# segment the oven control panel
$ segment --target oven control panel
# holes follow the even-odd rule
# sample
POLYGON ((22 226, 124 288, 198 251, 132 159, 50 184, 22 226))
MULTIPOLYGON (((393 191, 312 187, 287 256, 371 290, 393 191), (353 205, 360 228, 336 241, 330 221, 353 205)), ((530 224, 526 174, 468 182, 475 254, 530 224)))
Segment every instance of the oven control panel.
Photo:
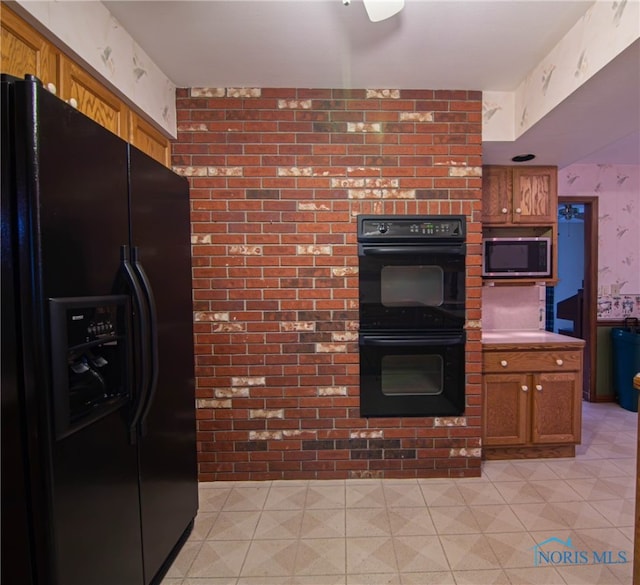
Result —
POLYGON ((396 216, 358 216, 358 241, 389 241, 394 240, 410 242, 439 239, 444 239, 450 241, 463 241, 465 237, 465 216, 425 216, 400 215, 396 216))

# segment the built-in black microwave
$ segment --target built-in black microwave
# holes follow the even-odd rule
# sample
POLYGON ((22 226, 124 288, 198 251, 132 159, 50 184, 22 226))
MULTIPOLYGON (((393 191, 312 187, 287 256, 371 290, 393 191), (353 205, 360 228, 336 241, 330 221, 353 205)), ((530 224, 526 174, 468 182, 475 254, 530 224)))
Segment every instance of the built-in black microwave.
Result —
POLYGON ((483 253, 482 276, 492 278, 534 278, 551 276, 551 239, 544 237, 499 237, 483 239, 483 253))

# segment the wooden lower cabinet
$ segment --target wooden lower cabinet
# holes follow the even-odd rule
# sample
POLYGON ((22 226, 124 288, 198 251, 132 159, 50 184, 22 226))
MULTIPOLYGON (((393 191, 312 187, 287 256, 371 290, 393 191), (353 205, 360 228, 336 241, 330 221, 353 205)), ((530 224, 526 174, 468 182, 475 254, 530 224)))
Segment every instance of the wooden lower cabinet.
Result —
POLYGON ((581 443, 582 349, 564 350, 539 350, 493 351, 485 349, 483 353, 483 454, 486 459, 496 459, 542 457, 566 457, 575 455, 575 445, 581 443))

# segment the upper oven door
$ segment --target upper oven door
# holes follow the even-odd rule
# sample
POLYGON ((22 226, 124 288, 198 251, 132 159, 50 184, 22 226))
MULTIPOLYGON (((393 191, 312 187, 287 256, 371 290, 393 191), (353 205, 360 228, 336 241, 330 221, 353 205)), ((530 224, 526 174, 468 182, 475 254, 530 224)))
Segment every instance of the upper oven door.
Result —
POLYGON ((465 256, 466 248, 464 243, 427 244, 359 244, 359 281, 360 331, 380 330, 463 329, 465 317, 465 256))

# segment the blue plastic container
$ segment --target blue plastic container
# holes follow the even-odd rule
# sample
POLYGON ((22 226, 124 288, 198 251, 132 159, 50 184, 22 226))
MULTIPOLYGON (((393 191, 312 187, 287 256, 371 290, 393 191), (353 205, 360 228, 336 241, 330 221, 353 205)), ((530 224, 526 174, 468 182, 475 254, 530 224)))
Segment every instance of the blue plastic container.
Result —
POLYGON ((613 369, 614 389, 620 406, 630 411, 637 412, 639 391, 633 388, 633 377, 640 372, 640 330, 637 325, 637 319, 635 319, 635 326, 622 328, 612 328, 611 334, 613 349, 613 369))

